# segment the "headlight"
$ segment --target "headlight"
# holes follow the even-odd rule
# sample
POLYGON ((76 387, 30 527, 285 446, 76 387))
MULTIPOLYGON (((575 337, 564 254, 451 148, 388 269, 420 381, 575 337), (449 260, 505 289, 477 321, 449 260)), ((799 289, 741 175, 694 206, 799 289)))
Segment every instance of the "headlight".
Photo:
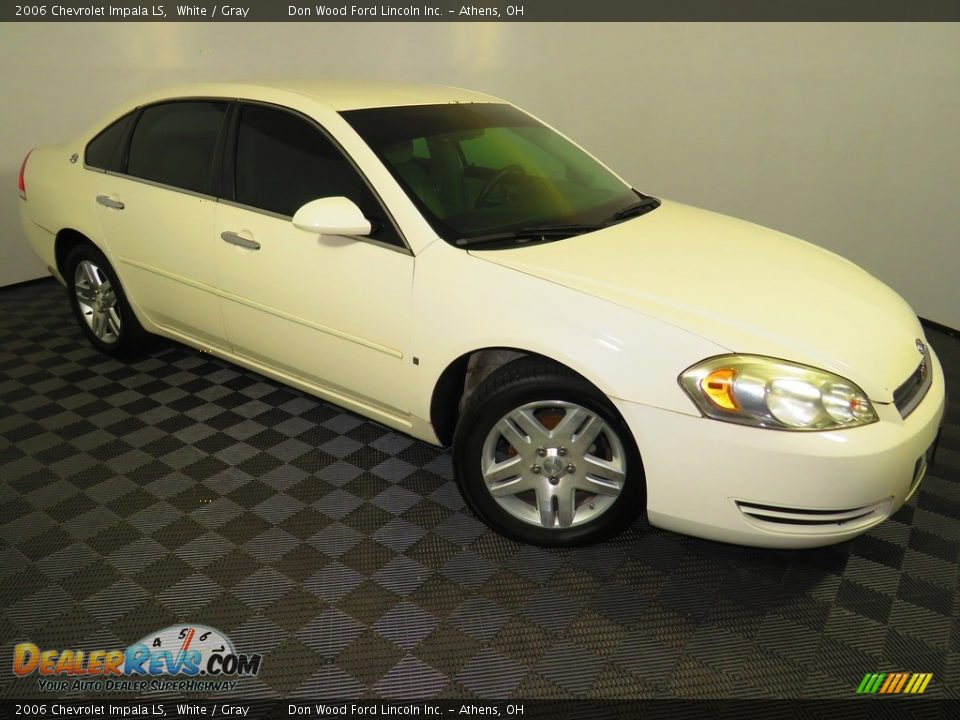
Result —
POLYGON ((708 359, 686 370, 679 378, 680 384, 706 417, 740 424, 776 429, 810 431, 854 427, 875 422, 878 418, 868 398, 857 385, 835 374, 807 366, 761 356, 741 355, 729 355, 708 359))

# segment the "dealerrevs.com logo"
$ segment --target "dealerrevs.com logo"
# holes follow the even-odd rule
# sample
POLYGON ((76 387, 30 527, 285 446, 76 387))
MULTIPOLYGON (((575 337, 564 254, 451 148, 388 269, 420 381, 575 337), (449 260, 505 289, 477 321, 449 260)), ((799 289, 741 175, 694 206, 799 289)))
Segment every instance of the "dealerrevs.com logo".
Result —
POLYGON ((239 683, 235 678, 259 674, 262 655, 238 653, 229 639, 222 633, 210 627, 195 625, 191 626, 171 626, 150 635, 124 649, 66 650, 42 649, 33 643, 25 642, 14 645, 13 672, 22 679, 37 673, 39 690, 60 692, 133 691, 172 690, 182 692, 198 692, 232 690, 239 683))

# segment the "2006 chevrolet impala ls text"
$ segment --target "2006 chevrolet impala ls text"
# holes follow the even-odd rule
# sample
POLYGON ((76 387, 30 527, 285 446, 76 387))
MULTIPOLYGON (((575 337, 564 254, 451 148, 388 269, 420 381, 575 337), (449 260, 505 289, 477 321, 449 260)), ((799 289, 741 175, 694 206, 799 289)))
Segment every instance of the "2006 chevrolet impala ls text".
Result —
POLYGON ((514 539, 546 545, 571 545, 610 537, 645 512, 654 526, 722 541, 769 547, 809 547, 846 540, 881 522, 900 507, 922 480, 945 406, 942 370, 913 311, 897 294, 849 261, 801 241, 749 223, 641 194, 560 133, 514 106, 487 95, 452 88, 348 83, 285 82, 186 86, 139 97, 69 143, 32 150, 19 174, 20 210, 29 243, 52 274, 65 283, 79 325, 96 348, 114 355, 136 353, 153 334, 167 336, 282 381, 430 443, 452 447, 456 479, 469 506, 493 528, 514 539))

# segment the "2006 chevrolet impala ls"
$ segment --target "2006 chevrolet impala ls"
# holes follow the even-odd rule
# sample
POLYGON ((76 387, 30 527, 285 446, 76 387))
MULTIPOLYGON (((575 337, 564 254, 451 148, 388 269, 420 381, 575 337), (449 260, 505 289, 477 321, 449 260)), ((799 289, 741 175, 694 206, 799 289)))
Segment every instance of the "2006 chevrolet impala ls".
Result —
POLYGON ((716 540, 768 547, 808 547, 844 541, 883 521, 909 498, 923 478, 944 408, 943 372, 912 310, 896 293, 851 263, 815 246, 761 227, 640 193, 564 136, 511 104, 476 92, 441 87, 289 82, 187 86, 139 97, 69 143, 31 151, 19 177, 21 219, 34 252, 65 285, 81 328, 98 350, 117 355, 138 351, 152 334, 165 335, 304 390, 432 444, 452 445, 456 479, 471 509, 507 537, 545 545, 568 545, 608 538, 645 511, 652 525, 716 540))

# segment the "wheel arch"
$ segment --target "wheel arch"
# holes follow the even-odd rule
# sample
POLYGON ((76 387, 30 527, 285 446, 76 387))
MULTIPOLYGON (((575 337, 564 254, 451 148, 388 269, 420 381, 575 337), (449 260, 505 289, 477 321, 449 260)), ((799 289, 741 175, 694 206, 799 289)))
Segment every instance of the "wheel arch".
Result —
POLYGON ((513 540, 551 547, 568 547, 604 540, 622 531, 635 521, 646 505, 646 475, 636 439, 618 407, 583 375, 548 357, 534 354, 503 365, 480 384, 465 405, 455 432, 453 451, 454 476, 469 508, 492 528, 513 540))
POLYGON ((430 404, 430 422, 436 435, 443 447, 451 446, 458 420, 465 403, 482 381, 494 371, 509 362, 524 357, 534 357, 542 359, 575 374, 590 384, 599 394, 607 395, 593 379, 568 363, 529 349, 505 345, 478 348, 465 352, 447 364, 434 384, 430 404))
POLYGON ((64 228, 56 233, 54 244, 54 256, 56 264, 56 270, 66 285, 67 279, 65 273, 65 266, 66 260, 71 250, 78 245, 84 244, 90 245, 106 255, 105 250, 87 235, 73 228, 64 228))

